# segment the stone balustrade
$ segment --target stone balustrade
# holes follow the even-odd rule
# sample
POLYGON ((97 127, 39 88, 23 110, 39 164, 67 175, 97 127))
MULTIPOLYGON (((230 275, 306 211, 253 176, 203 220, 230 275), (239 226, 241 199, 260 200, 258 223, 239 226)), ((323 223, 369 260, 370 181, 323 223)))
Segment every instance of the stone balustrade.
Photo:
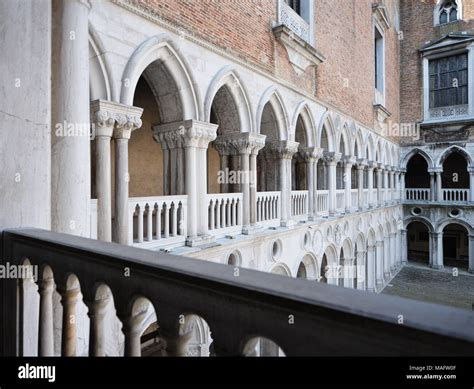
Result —
POLYGON ((117 319, 122 323, 126 356, 141 356, 143 324, 150 316, 142 303, 145 299, 156 312, 157 335, 162 345, 161 355, 187 355, 189 336, 182 319, 191 313, 203 318, 209 326, 214 353, 219 356, 244 355, 247 345, 257 337, 271 340, 288 356, 451 356, 474 356, 474 316, 466 311, 383 295, 369 293, 239 268, 239 277, 235 277, 234 267, 160 253, 36 229, 15 229, 2 232, 2 265, 21 265, 27 263, 39 270, 37 280, 7 278, 2 281, 1 311, 8 314, 2 316, 1 353, 5 356, 42 355, 51 355, 54 328, 61 328, 61 355, 76 356, 77 326, 76 316, 79 303, 87 305, 90 322, 89 355, 105 356, 103 339, 109 330, 104 321, 104 305, 112 304, 117 319), (62 318, 53 315, 53 290, 61 293, 62 318), (41 291, 34 300, 26 300, 32 293, 22 293, 26 287, 41 291), (27 345, 32 342, 40 346, 26 352, 27 345), (31 304, 36 304, 37 309, 25 310, 31 304), (62 320, 62 326, 54 321, 62 320))

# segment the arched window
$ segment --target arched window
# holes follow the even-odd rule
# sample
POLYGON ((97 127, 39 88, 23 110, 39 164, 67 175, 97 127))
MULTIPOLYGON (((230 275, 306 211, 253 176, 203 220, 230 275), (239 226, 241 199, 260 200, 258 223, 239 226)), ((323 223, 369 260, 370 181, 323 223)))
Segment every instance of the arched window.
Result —
POLYGON ((458 4, 457 0, 445 0, 440 4, 438 14, 438 24, 444 24, 452 22, 458 20, 459 14, 458 4))

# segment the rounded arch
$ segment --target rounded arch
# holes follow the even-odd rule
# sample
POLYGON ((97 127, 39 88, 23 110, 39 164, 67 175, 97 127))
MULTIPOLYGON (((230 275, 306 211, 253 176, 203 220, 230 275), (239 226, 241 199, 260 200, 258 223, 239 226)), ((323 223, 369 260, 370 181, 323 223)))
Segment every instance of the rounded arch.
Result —
POLYGON ((443 168, 444 161, 452 154, 454 153, 458 153, 463 156, 466 160, 468 168, 470 168, 474 167, 472 159, 468 152, 463 148, 456 145, 452 145, 443 152, 438 158, 436 162, 436 167, 443 168))
POLYGON ((419 155, 425 159, 427 163, 428 167, 428 169, 432 169, 434 166, 432 158, 424 151, 418 148, 414 148, 408 153, 404 156, 400 164, 401 169, 406 169, 408 164, 412 157, 416 156, 414 155, 419 155))
POLYGON ((345 259, 353 258, 353 246, 352 241, 350 238, 346 238, 342 243, 341 248, 341 254, 343 254, 345 259))
POLYGON ((271 268, 270 273, 276 274, 284 276, 291 277, 292 276, 290 268, 284 263, 279 262, 279 263, 276 264, 271 268))
POLYGON ((240 124, 240 132, 254 132, 251 108, 247 94, 241 81, 233 67, 229 65, 221 69, 214 77, 207 91, 204 104, 204 121, 209 122, 211 118, 211 110, 214 99, 216 95, 222 87, 225 87, 230 94, 235 103, 238 113, 240 124))
POLYGON ((383 142, 381 138, 380 137, 377 141, 375 154, 376 162, 384 164, 386 164, 385 159, 386 161, 383 151, 383 142))
POLYGON ((467 230, 468 234, 471 235, 473 234, 473 226, 470 225, 466 220, 453 218, 446 218, 441 220, 436 224, 435 231, 439 233, 442 233, 445 228, 446 227, 451 224, 455 224, 459 225, 463 227, 467 230))
POLYGON ((415 216, 404 219, 403 224, 404 224, 404 228, 407 229, 410 224, 415 222, 419 222, 423 224, 427 227, 429 232, 434 232, 435 230, 433 225, 429 219, 425 217, 421 216, 415 216))
POLYGON ((241 266, 242 264, 242 256, 239 250, 234 250, 230 253, 229 253, 226 259, 226 263, 229 265, 234 266, 241 266))
POLYGON ((317 260, 313 253, 307 252, 299 263, 298 266, 298 270, 301 265, 305 266, 304 267, 305 271, 305 278, 311 280, 317 280, 319 277, 319 270, 317 260))
POLYGON ((211 331, 210 327, 204 318, 194 313, 181 314, 179 318, 179 334, 182 339, 186 340, 185 351, 185 355, 190 356, 210 356, 210 346, 212 342, 211 331))
POLYGON ((288 138, 289 119, 286 108, 284 104, 280 94, 274 86, 270 86, 265 92, 261 98, 257 109, 256 124, 256 128, 258 133, 262 133, 262 121, 266 107, 269 104, 273 112, 274 117, 278 135, 279 135, 279 140, 287 140, 288 138))
POLYGON ((133 101, 136 87, 140 77, 148 66, 158 62, 164 65, 167 71, 176 84, 180 100, 182 113, 182 120, 186 120, 193 119, 198 120, 203 117, 199 110, 199 96, 189 68, 186 64, 184 59, 180 57, 179 51, 174 48, 171 37, 164 33, 149 38, 136 48, 129 60, 123 73, 120 102, 127 105, 133 105, 133 101))
POLYGON ((320 124, 318 130, 318 135, 317 140, 318 138, 317 146, 322 148, 326 151, 332 152, 335 151, 335 146, 336 128, 330 114, 326 112, 321 119, 320 124))

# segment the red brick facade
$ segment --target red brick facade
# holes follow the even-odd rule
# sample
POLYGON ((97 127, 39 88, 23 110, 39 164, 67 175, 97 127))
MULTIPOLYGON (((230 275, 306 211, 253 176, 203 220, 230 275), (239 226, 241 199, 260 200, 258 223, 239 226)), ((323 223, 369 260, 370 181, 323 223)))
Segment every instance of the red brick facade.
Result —
POLYGON ((434 26, 434 9, 436 4, 436 0, 401 0, 401 29, 403 32, 403 39, 401 45, 401 76, 400 80, 401 110, 401 121, 405 123, 415 122, 423 119, 423 103, 422 62, 419 50, 422 47, 428 42, 439 38, 451 32, 466 31, 473 32, 474 28, 474 0, 463 0, 463 21, 455 22, 440 26, 434 26))
MULTIPOLYGON (((272 24, 277 18, 277 0, 133 0, 133 3, 153 9, 156 14, 186 31, 209 41, 233 53, 244 60, 261 67, 270 73, 313 95, 353 118, 370 127, 374 126, 374 62, 373 19, 372 0, 315 0, 315 48, 326 57, 326 61, 318 67, 316 73, 309 67, 304 75, 298 75, 290 64, 285 48, 276 40, 272 30, 272 24)), ((392 120, 398 121, 399 115, 399 42, 397 32, 394 27, 394 16, 391 5, 392 1, 387 0, 390 23, 390 27, 385 36, 386 58, 386 107, 392 114, 392 120)))

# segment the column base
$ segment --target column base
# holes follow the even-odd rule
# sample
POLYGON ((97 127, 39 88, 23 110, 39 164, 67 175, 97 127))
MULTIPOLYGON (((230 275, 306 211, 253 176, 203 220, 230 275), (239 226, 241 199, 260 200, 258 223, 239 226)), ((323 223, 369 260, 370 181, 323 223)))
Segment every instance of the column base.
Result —
POLYGON ((375 293, 376 292, 375 288, 367 288, 366 291, 368 292, 375 293))
POLYGON ((201 235, 187 238, 185 244, 189 247, 195 247, 203 245, 212 243, 215 241, 215 237, 211 235, 207 234, 205 235, 201 235))
POLYGON ((386 279, 390 279, 391 277, 391 273, 389 272, 385 272, 384 275, 385 280, 386 279))
POLYGON ((430 265, 430 268, 437 270, 443 270, 444 268, 444 266, 442 265, 430 265))
POLYGON ((474 274, 474 269, 468 269, 468 273, 473 274, 474 274))

